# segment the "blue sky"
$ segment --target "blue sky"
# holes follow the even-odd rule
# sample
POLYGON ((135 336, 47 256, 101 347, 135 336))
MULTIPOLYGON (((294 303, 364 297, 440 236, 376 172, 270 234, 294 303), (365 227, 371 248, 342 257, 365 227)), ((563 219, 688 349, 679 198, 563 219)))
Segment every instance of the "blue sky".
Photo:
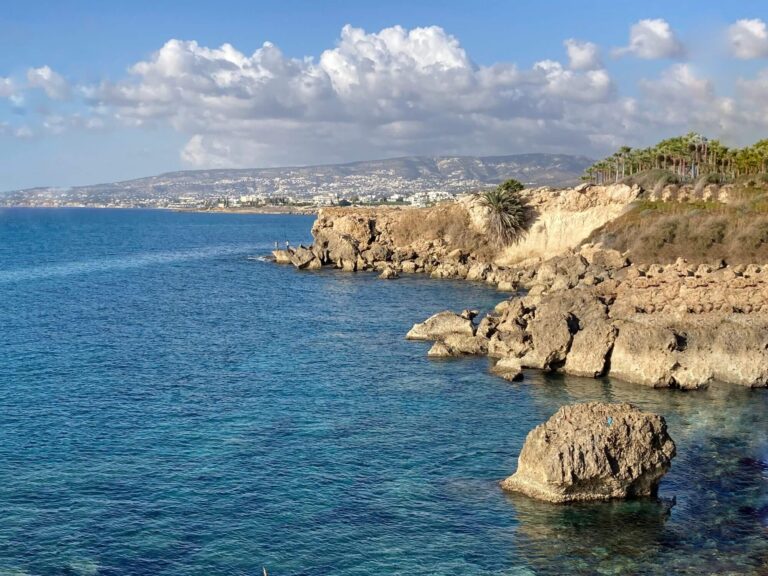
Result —
POLYGON ((137 1, 4 2, 0 17, 0 154, 4 158, 0 190, 43 185, 74 185, 136 177, 176 169, 331 162, 407 154, 495 154, 542 151, 602 154, 618 143, 647 146, 654 139, 694 128, 739 144, 768 132, 768 72, 768 39, 762 36, 763 2, 526 2, 363 2, 359 1, 203 2, 137 1), (570 60, 563 42, 570 39, 586 50, 583 61, 570 60), (272 49, 253 55, 269 40, 281 53, 272 49), (215 52, 223 44, 231 44, 232 51, 215 52), (169 45, 171 39, 197 42, 169 45))

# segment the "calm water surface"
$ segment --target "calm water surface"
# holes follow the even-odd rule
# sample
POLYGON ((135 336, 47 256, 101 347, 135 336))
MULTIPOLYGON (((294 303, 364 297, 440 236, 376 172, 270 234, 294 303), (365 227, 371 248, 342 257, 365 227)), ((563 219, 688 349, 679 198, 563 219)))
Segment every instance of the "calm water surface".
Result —
POLYGON ((489 308, 503 296, 483 285, 409 277, 382 283, 372 275, 298 271, 247 258, 267 253, 274 241, 309 241, 310 217, 198 214, 145 211, 0 210, 0 575, 257 575, 265 565, 272 576, 293 575, 768 574, 768 393, 723 385, 696 394, 650 390, 620 383, 527 373, 524 382, 514 385, 488 375, 486 359, 431 362, 424 356, 428 345, 402 339, 411 324, 440 309, 489 308), (565 403, 589 400, 628 401, 665 415, 680 453, 661 487, 661 500, 556 507, 500 492, 496 482, 512 472, 526 433, 565 403))

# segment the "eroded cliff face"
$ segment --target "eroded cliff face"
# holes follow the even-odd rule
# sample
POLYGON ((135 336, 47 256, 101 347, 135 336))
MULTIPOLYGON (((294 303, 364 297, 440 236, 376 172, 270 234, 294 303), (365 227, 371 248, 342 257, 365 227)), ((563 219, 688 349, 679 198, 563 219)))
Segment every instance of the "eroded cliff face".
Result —
POLYGON ((624 212, 637 197, 641 189, 621 184, 606 186, 591 186, 586 184, 572 189, 556 190, 545 188, 525 190, 521 193, 529 214, 529 227, 518 243, 502 249, 496 249, 487 237, 488 210, 473 196, 463 196, 455 203, 442 204, 429 208, 322 208, 311 232, 315 240, 312 250, 317 260, 306 259, 306 253, 298 259, 279 250, 275 255, 279 261, 291 261, 301 268, 315 268, 321 265, 331 265, 347 271, 392 269, 396 273, 426 272, 436 277, 457 277, 483 281, 490 277, 498 284, 510 284, 503 271, 511 266, 537 259, 542 260, 560 254, 581 244, 593 231, 624 212))
MULTIPOLYGON (((529 228, 520 241, 502 250, 493 260, 497 265, 510 266, 535 258, 545 259, 562 253, 581 244, 592 232, 624 213, 641 192, 640 188, 619 184, 604 186, 584 185, 575 188, 559 190, 541 189, 524 190, 521 195, 530 213, 529 228)), ((479 232, 486 230, 487 212, 473 197, 466 197, 460 200, 467 208, 473 226, 479 232)))

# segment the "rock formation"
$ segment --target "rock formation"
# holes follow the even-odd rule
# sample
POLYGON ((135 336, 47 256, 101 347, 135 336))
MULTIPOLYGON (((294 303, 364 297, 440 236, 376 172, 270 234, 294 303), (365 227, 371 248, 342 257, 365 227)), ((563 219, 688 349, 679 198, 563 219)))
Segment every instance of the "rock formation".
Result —
POLYGON ((322 208, 312 229, 314 246, 274 251, 275 261, 310 270, 328 265, 347 271, 371 271, 388 280, 402 274, 423 273, 435 278, 457 278, 489 283, 499 289, 516 293, 474 324, 471 317, 444 312, 414 326, 407 338, 436 341, 428 355, 442 357, 478 354, 502 360, 495 371, 504 377, 517 372, 503 369, 505 365, 553 371, 587 377, 609 376, 648 386, 696 389, 716 380, 754 387, 768 386, 768 266, 727 266, 723 261, 693 266, 682 260, 666 265, 634 265, 626 254, 582 242, 591 231, 623 212, 640 192, 636 187, 583 185, 573 189, 557 191, 546 189, 527 190, 522 193, 531 214, 531 226, 521 242, 504 250, 491 261, 487 254, 456 247, 457 239, 468 229, 477 235, 484 227, 488 212, 472 197, 426 209, 376 208, 322 208), (426 219, 433 223, 416 235, 409 233, 426 219))
POLYGON ((528 435, 520 455, 516 472, 501 483, 503 489, 522 493, 535 498, 557 503, 592 500, 604 500, 656 495, 660 479, 669 469, 676 450, 674 442, 669 436, 664 418, 657 415, 643 412, 629 404, 586 403, 561 407, 549 420, 533 429, 528 435))

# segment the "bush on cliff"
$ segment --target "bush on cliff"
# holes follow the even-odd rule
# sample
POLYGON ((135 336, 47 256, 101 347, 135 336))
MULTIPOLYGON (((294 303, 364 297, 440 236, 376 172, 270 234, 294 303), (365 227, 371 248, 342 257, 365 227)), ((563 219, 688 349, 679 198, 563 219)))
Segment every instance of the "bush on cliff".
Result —
POLYGON ((515 180, 508 180, 495 188, 482 192, 479 196, 481 204, 489 210, 488 232, 491 242, 500 247, 508 245, 518 240, 521 236, 525 229, 526 220, 525 207, 518 193, 523 189, 523 185, 515 180))

